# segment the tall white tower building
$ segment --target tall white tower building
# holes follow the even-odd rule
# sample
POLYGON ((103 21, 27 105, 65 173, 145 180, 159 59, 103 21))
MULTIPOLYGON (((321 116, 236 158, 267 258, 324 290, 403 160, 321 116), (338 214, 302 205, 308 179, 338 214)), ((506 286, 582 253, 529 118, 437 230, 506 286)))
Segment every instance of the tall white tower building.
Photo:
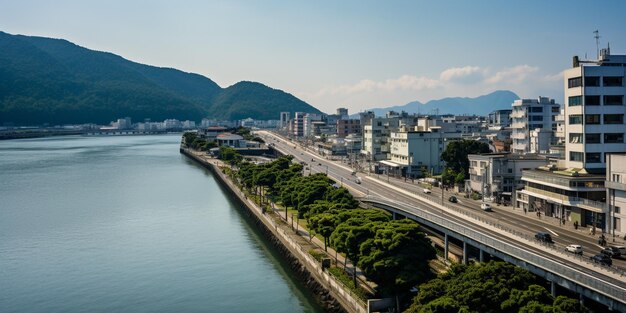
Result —
POLYGON ((626 90, 624 83, 624 77, 626 73, 626 55, 610 55, 610 48, 602 49, 598 60, 590 61, 581 61, 575 56, 573 60, 573 67, 564 72, 565 96, 564 120, 565 124, 565 165, 569 168, 585 168, 587 172, 600 174, 605 172, 607 154, 611 153, 626 152, 626 145, 624 141, 624 134, 626 130, 624 119, 626 108, 624 101, 626 90))

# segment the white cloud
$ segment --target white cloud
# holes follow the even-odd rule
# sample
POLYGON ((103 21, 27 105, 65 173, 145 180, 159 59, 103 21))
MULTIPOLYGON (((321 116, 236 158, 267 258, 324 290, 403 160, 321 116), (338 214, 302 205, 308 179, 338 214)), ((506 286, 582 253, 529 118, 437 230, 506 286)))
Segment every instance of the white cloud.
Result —
POLYGON ((331 88, 324 88, 317 93, 317 96, 336 95, 349 95, 366 92, 373 92, 378 91, 391 92, 401 90, 411 90, 418 91, 420 90, 437 88, 441 84, 437 80, 424 77, 419 77, 408 75, 403 75, 398 78, 385 80, 378 82, 368 79, 364 79, 353 85, 343 85, 331 88))
POLYGON ((538 71, 539 69, 538 67, 534 67, 527 65, 520 65, 513 67, 504 69, 487 78, 484 83, 490 84, 494 84, 503 82, 516 83, 520 83, 526 80, 532 74, 538 71))
POLYGON ((482 78, 485 72, 485 70, 477 66, 467 66, 463 67, 450 68, 445 70, 441 72, 440 76, 440 80, 445 81, 459 81, 457 80, 470 81, 466 79, 469 78, 472 80, 482 78))
POLYGON ((497 70, 475 66, 468 66, 449 68, 444 70, 434 77, 410 75, 405 75, 378 81, 370 79, 363 79, 353 84, 348 84, 331 87, 327 87, 312 93, 298 93, 304 100, 329 112, 340 106, 348 107, 353 111, 361 111, 368 108, 400 105, 417 100, 424 102, 428 100, 459 96, 466 97, 473 97, 489 93, 495 90, 507 89, 516 93, 523 98, 533 98, 539 96, 554 96, 562 93, 562 73, 542 73, 539 67, 523 64, 497 70))

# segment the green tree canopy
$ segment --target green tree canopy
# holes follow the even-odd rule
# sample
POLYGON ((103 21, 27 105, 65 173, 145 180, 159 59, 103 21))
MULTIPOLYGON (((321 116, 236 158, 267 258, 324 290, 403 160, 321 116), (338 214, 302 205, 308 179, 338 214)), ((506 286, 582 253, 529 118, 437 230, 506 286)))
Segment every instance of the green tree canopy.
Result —
POLYGON ((490 151, 488 144, 474 140, 457 140, 459 141, 454 141, 448 144, 445 150, 441 155, 442 160, 446 161, 446 166, 451 169, 455 173, 459 173, 463 170, 466 174, 469 169, 469 165, 468 154, 474 154, 489 153, 490 151))
POLYGON ((363 270, 367 277, 377 283, 381 292, 394 295, 403 290, 407 290, 418 283, 424 282, 432 275, 428 266, 428 261, 435 257, 435 252, 429 241, 419 229, 419 225, 410 220, 393 220, 382 224, 375 229, 375 234, 360 245, 361 254, 358 265, 363 270))

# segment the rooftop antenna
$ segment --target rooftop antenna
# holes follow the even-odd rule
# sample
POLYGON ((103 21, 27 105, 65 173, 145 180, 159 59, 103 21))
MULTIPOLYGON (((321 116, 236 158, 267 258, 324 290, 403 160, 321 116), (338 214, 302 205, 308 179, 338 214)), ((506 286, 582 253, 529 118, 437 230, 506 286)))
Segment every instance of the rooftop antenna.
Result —
POLYGON ((600 31, 596 30, 592 33, 594 33, 594 37, 596 41, 597 53, 597 58, 599 61, 599 41, 600 37, 599 32, 600 31))

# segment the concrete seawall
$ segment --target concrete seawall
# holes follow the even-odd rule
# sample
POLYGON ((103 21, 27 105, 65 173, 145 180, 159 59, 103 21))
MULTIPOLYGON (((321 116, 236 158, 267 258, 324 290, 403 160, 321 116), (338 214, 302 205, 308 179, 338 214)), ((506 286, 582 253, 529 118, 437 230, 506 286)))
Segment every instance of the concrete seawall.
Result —
POLYGON ((284 221, 272 217, 270 213, 263 214, 261 208, 247 198, 219 168, 216 160, 205 157, 200 154, 181 147, 180 152, 211 171, 224 189, 233 199, 239 203, 243 213, 250 217, 270 242, 276 247, 295 273, 297 278, 301 281, 311 290, 327 312, 353 312, 358 313, 367 312, 367 305, 322 269, 321 264, 308 253, 308 241, 294 233, 284 221))

